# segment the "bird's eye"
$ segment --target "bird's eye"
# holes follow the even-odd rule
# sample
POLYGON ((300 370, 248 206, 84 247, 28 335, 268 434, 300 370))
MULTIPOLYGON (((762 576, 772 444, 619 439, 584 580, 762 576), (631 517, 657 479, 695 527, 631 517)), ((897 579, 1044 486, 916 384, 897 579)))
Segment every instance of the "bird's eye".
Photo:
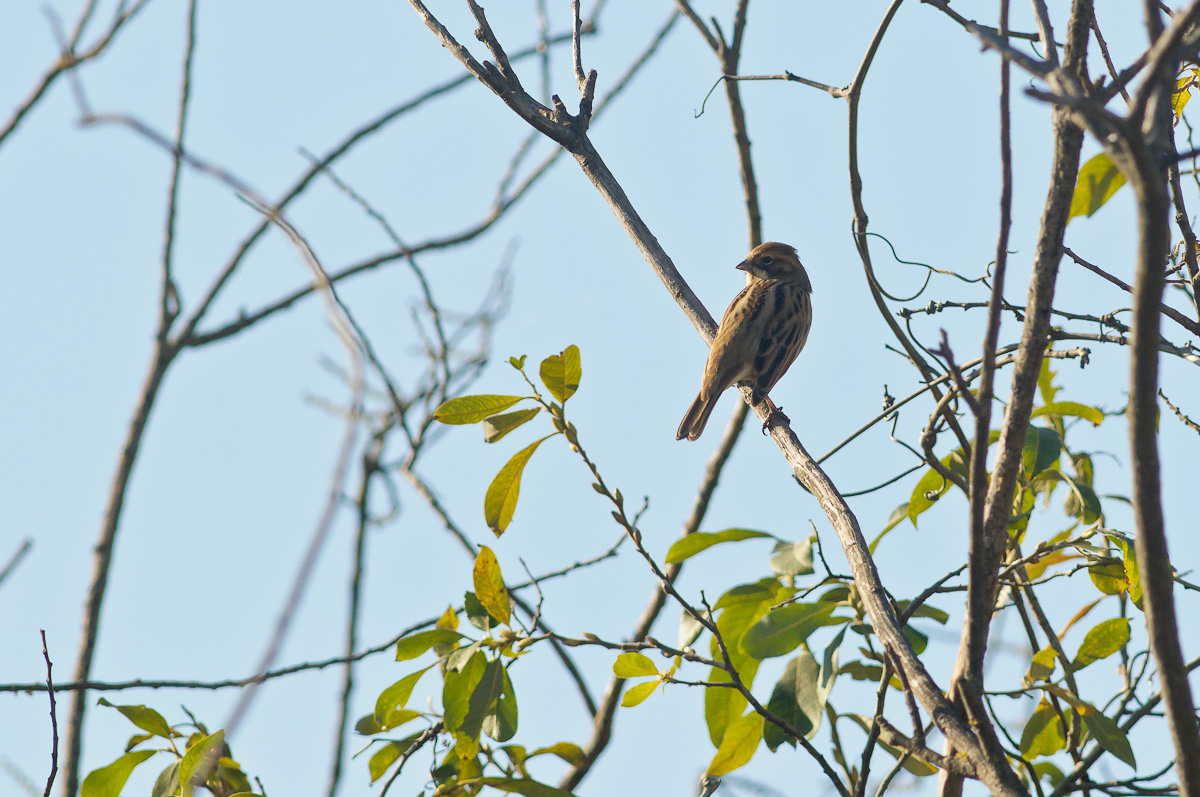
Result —
POLYGON ((770 266, 774 261, 773 256, 767 255, 762 258, 761 263, 764 266, 770 266))

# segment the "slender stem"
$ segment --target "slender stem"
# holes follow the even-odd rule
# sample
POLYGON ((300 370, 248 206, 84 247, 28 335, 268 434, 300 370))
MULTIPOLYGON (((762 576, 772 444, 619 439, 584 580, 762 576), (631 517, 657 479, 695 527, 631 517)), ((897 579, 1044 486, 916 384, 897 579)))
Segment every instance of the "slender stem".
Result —
MULTIPOLYGON (((93 570, 82 623, 80 648, 72 680, 76 682, 89 682, 99 630, 100 617, 126 493, 148 422, 160 388, 177 350, 160 343, 156 348, 123 443, 111 484, 99 538, 93 550, 93 570)), ((67 755, 64 764, 63 793, 65 797, 76 797, 80 783, 79 770, 82 753, 82 730, 88 699, 86 691, 80 690, 73 694, 66 741, 67 755)))
MULTIPOLYGON (((1171 98, 1179 55, 1151 59, 1154 69, 1135 95, 1134 108, 1146 110, 1147 117, 1139 120, 1142 129, 1148 131, 1146 146, 1130 146, 1131 179, 1138 198, 1139 232, 1135 284, 1128 416, 1133 478, 1133 504, 1138 533, 1135 540, 1149 637, 1162 685, 1168 723, 1173 741, 1180 797, 1200 796, 1200 735, 1180 642, 1173 595, 1174 582, 1165 532, 1158 441, 1158 341, 1160 333, 1160 306, 1165 277, 1163 266, 1170 246, 1169 197, 1161 155, 1170 148, 1171 124, 1171 98)), ((1145 13, 1153 51, 1172 35, 1163 33, 1157 4, 1146 0, 1145 13)), ((1194 12, 1196 2, 1187 11, 1194 12)))
MULTIPOLYGON (((995 370, 994 363, 1004 302, 1003 296, 1011 220, 1013 183, 1012 166, 1010 102, 1010 62, 1006 59, 1000 59, 1000 107, 999 140, 1001 169, 1000 218, 995 264, 982 357, 982 365, 978 399, 975 404, 975 432, 969 468, 970 530, 968 560, 969 573, 967 606, 958 657, 950 688, 951 697, 962 704, 975 727, 989 730, 980 734, 984 738, 992 737, 992 754, 997 756, 999 745, 982 695, 984 688, 984 660, 995 601, 994 556, 985 525, 985 509, 988 485, 987 458, 991 428, 995 370)), ((998 30, 1002 40, 1008 33, 1009 1, 1001 0, 998 30)), ((941 794, 960 793, 961 785, 950 782, 953 776, 948 774, 943 780, 941 794)))
POLYGON ((342 690, 339 702, 339 718, 336 726, 335 745, 327 795, 334 797, 339 789, 349 723, 354 680, 354 662, 351 658, 356 650, 364 569, 367 533, 371 524, 369 507, 371 483, 379 468, 379 461, 386 429, 375 433, 362 456, 362 469, 357 500, 357 526, 355 534, 350 586, 350 596, 346 618, 346 640, 342 690))

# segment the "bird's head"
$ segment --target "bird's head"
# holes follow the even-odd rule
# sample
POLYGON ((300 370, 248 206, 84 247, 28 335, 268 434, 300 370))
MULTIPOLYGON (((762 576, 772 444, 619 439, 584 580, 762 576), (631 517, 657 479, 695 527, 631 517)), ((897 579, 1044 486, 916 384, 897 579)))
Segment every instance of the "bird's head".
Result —
POLYGON ((768 242, 759 245, 752 250, 744 261, 738 264, 736 268, 744 271, 753 277, 761 279, 781 279, 800 280, 807 284, 810 281, 794 247, 780 242, 768 242))

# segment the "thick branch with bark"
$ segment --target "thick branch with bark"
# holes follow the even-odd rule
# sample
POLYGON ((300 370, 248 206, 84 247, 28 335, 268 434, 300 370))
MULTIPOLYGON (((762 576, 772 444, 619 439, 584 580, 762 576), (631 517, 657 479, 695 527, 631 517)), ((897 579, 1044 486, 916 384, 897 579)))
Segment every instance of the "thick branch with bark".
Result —
MULTIPOLYGON (((1021 344, 1014 371, 1010 397, 997 446, 997 452, 980 524, 973 524, 970 544, 968 604, 964 619, 963 638, 951 686, 955 700, 962 700, 975 726, 984 728, 993 754, 1003 754, 982 698, 983 664, 995 599, 998 573, 1008 538, 1008 524, 1040 370, 1049 339, 1051 313, 1064 236, 1083 143, 1083 131, 1072 119, 1069 110, 1058 108, 1053 115, 1054 152, 1049 189, 1036 248, 1021 344)), ((1091 10, 1088 0, 1076 0, 1073 6, 1062 70, 1078 82, 1085 78, 1087 43, 1091 10)), ((952 779, 944 779, 942 793, 948 795, 960 791, 952 779)))

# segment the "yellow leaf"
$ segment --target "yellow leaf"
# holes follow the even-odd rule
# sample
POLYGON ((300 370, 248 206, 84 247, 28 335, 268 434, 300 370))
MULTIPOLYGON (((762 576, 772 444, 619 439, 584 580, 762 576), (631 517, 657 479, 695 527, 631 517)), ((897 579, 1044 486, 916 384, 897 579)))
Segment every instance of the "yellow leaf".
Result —
POLYGON ((1068 220, 1081 215, 1091 216, 1110 199, 1117 190, 1126 183, 1126 178, 1115 165, 1107 153, 1101 152, 1086 163, 1079 171, 1070 209, 1068 220))
POLYGON ((521 475, 525 466, 539 445, 550 436, 546 436, 518 452, 504 466, 493 480, 486 491, 484 509, 487 524, 497 536, 503 533, 511 521, 519 496, 521 475))
POLYGON ((738 769, 750 761, 762 739, 764 721, 762 716, 756 713, 750 713, 732 722, 726 730, 720 746, 711 763, 706 774, 718 777, 738 769))
POLYGON ((654 680, 639 684, 627 690, 622 700, 621 705, 625 707, 632 707, 638 705, 646 699, 652 694, 659 683, 657 680, 654 680))
POLYGON ((498 561, 493 551, 486 546, 480 546, 480 551, 475 561, 473 573, 475 592, 481 604, 494 619, 507 625, 510 620, 510 601, 498 561))
POLYGON ((577 346, 571 345, 558 355, 554 355, 545 359, 541 364, 539 374, 544 384, 551 394, 561 403, 565 403, 578 389, 581 378, 581 369, 580 352, 577 346))
POLYGON ((613 666, 613 673, 619 677, 626 678, 645 676, 654 676, 659 674, 657 669, 652 660, 643 654, 636 652, 626 652, 619 655, 613 666))

